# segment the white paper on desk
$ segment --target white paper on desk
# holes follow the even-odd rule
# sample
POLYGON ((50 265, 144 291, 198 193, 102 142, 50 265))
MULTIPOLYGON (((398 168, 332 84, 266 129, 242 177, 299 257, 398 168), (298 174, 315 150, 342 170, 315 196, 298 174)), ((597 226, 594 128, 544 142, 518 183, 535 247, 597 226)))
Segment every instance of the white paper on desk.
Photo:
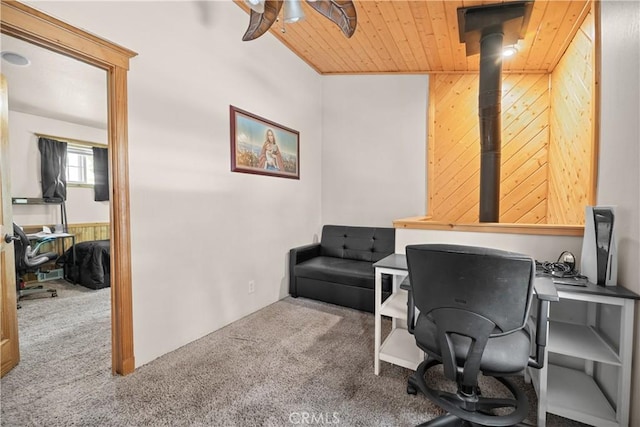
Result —
POLYGON ((37 239, 48 237, 52 234, 51 233, 47 233, 43 231, 37 233, 28 235, 28 237, 33 238, 39 238, 37 239))
POLYGON ((39 232, 25 235, 30 239, 40 239, 44 238, 52 236, 51 235, 51 233, 46 233, 42 231, 39 232))
POLYGON ((45 226, 42 226, 43 230, 42 232, 46 234, 51 234, 51 229, 49 227, 45 226))

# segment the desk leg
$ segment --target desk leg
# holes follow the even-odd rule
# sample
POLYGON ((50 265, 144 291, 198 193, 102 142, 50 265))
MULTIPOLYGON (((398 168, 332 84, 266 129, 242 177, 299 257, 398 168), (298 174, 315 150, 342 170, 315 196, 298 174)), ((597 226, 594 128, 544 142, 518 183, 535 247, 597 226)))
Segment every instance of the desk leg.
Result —
POLYGON ((629 417, 631 402, 630 400, 631 388, 633 345, 634 311, 635 301, 630 299, 625 299, 621 308, 620 331, 620 341, 619 356, 623 363, 619 368, 618 399, 617 418, 621 426, 629 425, 629 417))
POLYGON ((547 401, 547 392, 548 370, 548 359, 546 354, 545 356, 545 365, 540 369, 539 376, 539 383, 537 425, 539 427, 546 427, 547 401))
MULTIPOLYGON (((390 277, 392 277, 392 284, 391 293, 392 295, 397 292, 399 287, 399 283, 402 281, 402 277, 396 274, 394 274, 390 277)), ((391 324, 391 329, 394 330, 398 327, 397 323, 397 319, 394 317, 391 318, 392 326, 391 324)), ((380 293, 382 296, 382 289, 380 293)), ((406 327, 406 324, 405 326, 402 327, 406 327)))
POLYGON ((381 342, 381 321, 380 308, 381 304, 382 278, 382 274, 377 267, 375 271, 375 322, 374 367, 374 371, 375 375, 379 375, 379 371, 380 361, 379 357, 381 342))
MULTIPOLYGON (((77 262, 76 256, 75 239, 75 235, 73 236, 71 236, 72 244, 72 254, 74 262, 75 265, 77 262)), ((76 284, 76 281, 72 281, 73 284, 76 284)))
MULTIPOLYGON (((548 370, 549 364, 548 351, 548 347, 545 347, 544 352, 544 365, 539 371, 538 400, 538 408, 537 427, 546 427, 546 417, 548 405, 548 398, 547 394, 548 386, 548 370)), ((548 321, 546 326, 547 334, 547 338, 549 335, 549 323, 548 321)), ((550 318, 550 306, 547 312, 547 318, 550 318)))

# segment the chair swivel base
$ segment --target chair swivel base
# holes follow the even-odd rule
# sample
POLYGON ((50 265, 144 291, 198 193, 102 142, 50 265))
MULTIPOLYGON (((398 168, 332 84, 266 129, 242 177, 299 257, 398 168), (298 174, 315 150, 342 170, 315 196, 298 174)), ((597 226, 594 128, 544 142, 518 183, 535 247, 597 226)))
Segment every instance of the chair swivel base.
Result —
POLYGON ((455 394, 431 388, 426 384, 425 377, 426 371, 442 363, 438 360, 432 359, 427 359, 420 364, 415 372, 409 378, 407 388, 407 394, 415 394, 419 391, 436 404, 448 412, 445 415, 422 424, 420 426, 440 427, 449 426, 510 426, 517 425, 527 417, 529 406, 525 393, 504 377, 493 377, 508 389, 511 394, 512 398, 494 398, 481 396, 480 390, 476 387, 472 394, 467 396, 459 391, 455 394), (495 415, 490 411, 499 408, 514 408, 514 410, 505 415, 495 415))
MULTIPOLYGON (((18 291, 17 296, 18 302, 24 298, 33 295, 38 294, 49 293, 52 298, 57 296, 57 290, 52 288, 45 288, 41 285, 32 286, 23 288, 18 291)), ((18 304, 18 308, 21 308, 20 304, 18 304)))

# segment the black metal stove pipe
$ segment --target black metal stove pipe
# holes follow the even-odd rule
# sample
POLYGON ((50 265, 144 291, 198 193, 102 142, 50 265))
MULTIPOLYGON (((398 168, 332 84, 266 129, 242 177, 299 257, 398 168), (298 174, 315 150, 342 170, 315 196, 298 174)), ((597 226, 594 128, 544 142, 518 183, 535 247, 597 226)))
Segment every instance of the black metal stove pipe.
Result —
POLYGON ((479 106, 481 149, 480 184, 480 199, 479 222, 499 222, 501 147, 501 118, 502 76, 502 51, 503 37, 502 28, 492 31, 485 31, 480 41, 479 106))

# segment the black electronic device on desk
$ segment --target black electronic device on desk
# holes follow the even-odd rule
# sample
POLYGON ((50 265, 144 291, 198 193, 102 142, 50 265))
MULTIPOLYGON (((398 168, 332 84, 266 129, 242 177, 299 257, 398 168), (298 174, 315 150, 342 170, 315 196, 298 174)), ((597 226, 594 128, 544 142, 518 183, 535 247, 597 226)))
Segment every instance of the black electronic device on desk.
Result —
POLYGON ((554 284, 586 287, 588 282, 587 277, 579 274, 575 268, 575 257, 571 252, 563 251, 556 262, 550 262, 546 261, 542 262, 536 261, 536 275, 551 277, 554 284))

